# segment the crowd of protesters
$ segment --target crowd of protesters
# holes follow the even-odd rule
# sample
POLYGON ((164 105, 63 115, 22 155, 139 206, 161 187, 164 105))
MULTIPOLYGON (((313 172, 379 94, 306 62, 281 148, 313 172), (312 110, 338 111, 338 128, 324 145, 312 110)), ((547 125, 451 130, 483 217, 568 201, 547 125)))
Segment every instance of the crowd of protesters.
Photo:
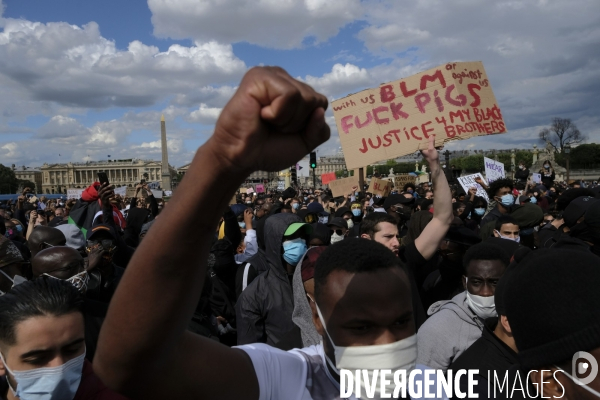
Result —
POLYGON ((421 151, 430 168, 430 182, 404 185, 383 198, 357 187, 345 196, 333 197, 330 191, 298 187, 264 193, 239 194, 240 185, 253 169, 278 170, 296 161, 330 136, 324 117, 327 100, 280 69, 258 68, 251 70, 220 117, 213 137, 200 149, 172 200, 156 199, 146 185, 139 184, 132 198, 120 198, 109 184, 93 183, 78 200, 49 200, 27 191, 0 209, 0 371, 0 397, 11 399, 233 398, 256 399, 340 399, 340 369, 408 371, 478 369, 476 391, 480 398, 538 398, 542 386, 546 396, 580 399, 600 398, 600 377, 582 385, 571 359, 576 352, 588 352, 597 363, 600 357, 600 186, 583 182, 559 183, 549 164, 539 185, 532 183, 528 167, 521 164, 514 178, 484 184, 488 198, 447 181, 432 135, 421 151), (513 380, 520 376, 524 390, 488 395, 490 372, 513 380))

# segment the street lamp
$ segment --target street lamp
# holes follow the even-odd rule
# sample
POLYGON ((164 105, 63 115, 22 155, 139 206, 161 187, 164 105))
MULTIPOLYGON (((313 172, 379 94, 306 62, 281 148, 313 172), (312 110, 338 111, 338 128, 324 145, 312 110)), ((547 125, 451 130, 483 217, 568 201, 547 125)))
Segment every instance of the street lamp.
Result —
POLYGON ((566 145, 564 148, 564 153, 566 154, 567 158, 566 163, 567 161, 567 174, 566 181, 567 179, 567 184, 569 184, 570 174, 570 155, 571 147, 570 145, 566 145))

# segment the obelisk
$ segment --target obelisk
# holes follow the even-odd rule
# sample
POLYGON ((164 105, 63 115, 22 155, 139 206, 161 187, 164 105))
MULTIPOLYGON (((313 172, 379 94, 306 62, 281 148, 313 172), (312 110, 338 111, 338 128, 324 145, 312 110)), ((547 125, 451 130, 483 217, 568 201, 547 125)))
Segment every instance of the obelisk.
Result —
POLYGON ((162 161, 161 182, 161 186, 164 191, 172 191, 170 168, 169 170, 168 157, 167 143, 166 134, 166 127, 164 115, 161 115, 161 139, 162 161))

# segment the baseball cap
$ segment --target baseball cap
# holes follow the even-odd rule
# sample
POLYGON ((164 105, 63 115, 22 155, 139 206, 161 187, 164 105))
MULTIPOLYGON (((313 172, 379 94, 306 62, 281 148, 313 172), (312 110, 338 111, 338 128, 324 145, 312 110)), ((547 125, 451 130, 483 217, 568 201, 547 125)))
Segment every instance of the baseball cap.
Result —
POLYGON ((304 229, 305 233, 310 235, 312 232, 312 228, 309 224, 298 222, 289 225, 284 234, 284 236, 290 236, 294 234, 300 229, 304 229))
POLYGON ((309 213, 314 213, 324 215, 328 215, 329 213, 325 211, 323 207, 320 203, 316 202, 311 202, 313 203, 308 204, 307 209, 309 213))
POLYGON ((582 196, 584 197, 579 197, 570 202, 563 213, 563 215, 566 225, 571 228, 576 225, 578 220, 582 217, 590 206, 598 201, 596 198, 588 196, 582 196))
POLYGON ((348 225, 345 219, 340 217, 335 217, 337 218, 333 218, 333 220, 326 225, 331 226, 335 226, 343 228, 348 229, 348 225))

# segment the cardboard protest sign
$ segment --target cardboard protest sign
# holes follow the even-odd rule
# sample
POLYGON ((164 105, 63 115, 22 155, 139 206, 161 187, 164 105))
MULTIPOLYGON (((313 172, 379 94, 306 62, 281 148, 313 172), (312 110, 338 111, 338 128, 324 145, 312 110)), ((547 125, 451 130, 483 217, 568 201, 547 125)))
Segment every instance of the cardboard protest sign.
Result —
POLYGON ((67 189, 67 199, 75 199, 77 200, 81 198, 81 195, 84 189, 67 189))
POLYGON ((265 192, 264 185, 262 184, 257 184, 255 187, 256 193, 263 193, 265 192))
POLYGON ((532 181, 535 183, 541 183, 541 174, 537 173, 533 173, 532 176, 532 181))
POLYGON ((136 193, 136 188, 131 187, 127 187, 126 190, 126 197, 135 197, 136 193))
POLYGON ((127 187, 126 186, 122 186, 114 189, 114 193, 117 195, 125 196, 127 191, 127 187))
POLYGON ((412 175, 408 174, 399 174, 401 175, 396 175, 394 178, 394 188, 400 190, 405 184, 410 183, 415 184, 416 182, 417 176, 412 175))
POLYGON ((498 161, 485 157, 484 158, 485 172, 488 184, 500 179, 504 179, 505 175, 504 164, 498 161))
POLYGON ((378 195, 382 197, 386 197, 390 195, 392 183, 389 181, 376 178, 372 178, 370 184, 368 191, 374 195, 378 195))
POLYGON ((475 136, 506 132, 506 127, 482 62, 478 61, 450 63, 425 71, 415 75, 356 93, 332 102, 332 106, 347 167, 351 169, 413 153, 418 150, 427 148, 429 135, 435 134, 435 144, 440 147, 444 142, 454 139, 465 139, 475 136))
POLYGON ((360 191, 359 185, 359 181, 358 176, 352 176, 347 178, 337 179, 329 182, 329 188, 331 189, 333 197, 345 196, 352 192, 356 187, 356 191, 360 191))
POLYGON ((329 184, 331 181, 336 180, 336 176, 335 172, 331 172, 331 173, 322 174, 321 176, 321 180, 322 184, 329 184))
POLYGON ((485 184, 485 181, 480 173, 476 173, 478 174, 473 174, 457 178, 462 187, 467 194, 469 189, 473 187, 477 188, 476 196, 484 197, 489 202, 489 198, 487 193, 483 187, 475 181, 475 178, 481 178, 485 184))

